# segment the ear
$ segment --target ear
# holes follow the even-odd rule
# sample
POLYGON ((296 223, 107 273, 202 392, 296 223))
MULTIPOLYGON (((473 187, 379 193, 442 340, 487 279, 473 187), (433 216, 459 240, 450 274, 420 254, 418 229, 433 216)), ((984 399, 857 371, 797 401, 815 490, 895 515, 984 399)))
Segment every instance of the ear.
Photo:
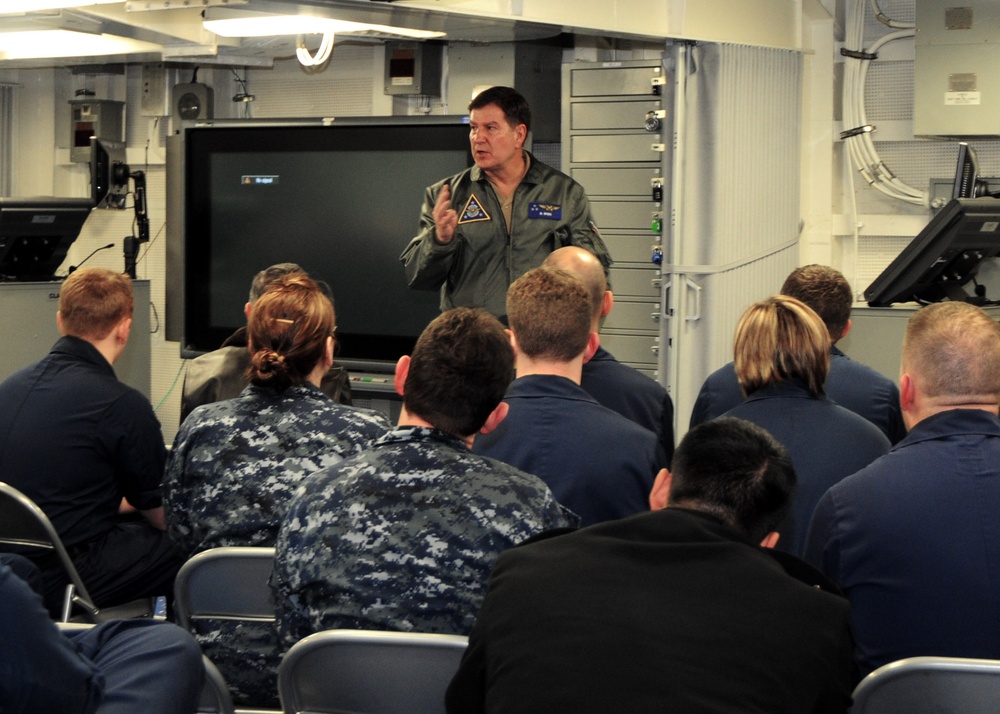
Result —
POLYGON ((334 351, 334 339, 332 335, 327 337, 324 352, 324 364, 328 369, 333 365, 334 351))
POLYGON ((583 354, 583 362, 586 363, 593 357, 600 345, 600 339, 598 333, 594 332, 591 332, 588 337, 588 341, 583 354))
POLYGON ((906 373, 902 373, 900 379, 899 387, 900 395, 900 405, 903 412, 909 412, 913 410, 916 393, 915 386, 912 377, 906 373))
POLYGON ((668 504, 669 498, 669 492, 672 481, 672 476, 667 468, 663 468, 656 476, 649 498, 650 511, 663 510, 668 504))
POLYGON ((773 549, 776 545, 779 539, 780 535, 778 532, 769 532, 760 543, 761 547, 769 549, 773 549))
POLYGON ((526 140, 527 132, 527 127, 523 124, 519 124, 514 128, 515 134, 515 144, 517 148, 521 148, 526 140))
POLYGON ((115 328, 115 337, 118 342, 123 345, 127 343, 130 333, 132 322, 132 317, 127 317, 120 321, 115 328))
POLYGON ((837 341, 846 337, 852 327, 852 323, 849 318, 844 329, 837 341))
POLYGON ((506 417, 510 406, 505 402, 500 402, 494 410, 493 410, 480 430, 479 433, 484 435, 489 433, 495 429, 506 417))
POLYGON ((409 355, 403 355, 397 362, 395 369, 393 383, 395 390, 400 396, 404 396, 404 387, 406 379, 408 375, 411 359, 409 355))
POLYGON ((600 317, 606 317, 610 312, 614 303, 614 296, 611 290, 607 290, 603 295, 600 317))
POLYGON ((63 326, 63 320, 61 315, 61 311, 57 310, 56 321, 57 319, 57 327, 60 334, 65 336, 65 332, 63 326))
POLYGON ((519 353, 516 335, 511 329, 505 328, 505 332, 510 342, 514 354, 515 360, 519 353))
POLYGON ((247 320, 249 320, 252 310, 252 302, 249 301, 245 303, 244 309, 244 313, 247 320))

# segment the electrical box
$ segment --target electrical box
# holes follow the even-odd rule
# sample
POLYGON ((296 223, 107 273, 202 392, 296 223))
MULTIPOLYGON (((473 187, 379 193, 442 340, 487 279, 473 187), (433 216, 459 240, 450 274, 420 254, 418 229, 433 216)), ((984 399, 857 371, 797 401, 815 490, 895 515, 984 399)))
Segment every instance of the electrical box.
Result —
POLYGON ((389 95, 423 95, 440 96, 443 48, 443 44, 430 42, 387 42, 385 48, 386 52, 384 82, 384 94, 389 95))
POLYGON ((916 0, 916 14, 914 112, 914 134, 921 136, 1000 136, 1000 74, 994 70, 1000 63, 1000 4, 993 0, 916 0))
POLYGON ((125 123, 124 119, 125 103, 120 101, 88 99, 75 99, 70 101, 71 108, 70 147, 70 161, 88 163, 91 155, 90 140, 92 136, 121 142, 125 142, 125 123))

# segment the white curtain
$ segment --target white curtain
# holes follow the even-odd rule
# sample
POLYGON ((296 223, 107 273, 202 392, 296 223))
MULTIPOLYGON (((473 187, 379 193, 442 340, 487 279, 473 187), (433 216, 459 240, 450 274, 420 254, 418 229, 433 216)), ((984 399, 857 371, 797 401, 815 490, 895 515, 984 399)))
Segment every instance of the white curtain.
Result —
POLYGON ((682 118, 678 146, 678 228, 668 270, 674 319, 671 326, 672 390, 677 408, 678 435, 686 431, 690 411, 701 384, 707 374, 732 359, 732 335, 740 315, 750 303, 777 292, 788 273, 797 265, 800 215, 800 162, 802 57, 798 52, 734 45, 704 44, 680 48, 678 59, 682 118))

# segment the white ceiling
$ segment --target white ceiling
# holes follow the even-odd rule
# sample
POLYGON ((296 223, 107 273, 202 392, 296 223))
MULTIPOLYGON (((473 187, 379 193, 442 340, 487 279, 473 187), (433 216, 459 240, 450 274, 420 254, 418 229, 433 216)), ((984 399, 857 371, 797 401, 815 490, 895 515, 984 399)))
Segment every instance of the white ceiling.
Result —
MULTIPOLYGON (((0 30, 62 29, 111 34, 163 45, 163 52, 113 56, 22 60, 0 60, 0 67, 24 67, 117 62, 168 62, 244 66, 270 66, 275 58, 294 54, 295 37, 223 38, 204 30, 201 23, 203 17, 222 17, 238 14, 299 14, 446 32, 444 41, 497 42, 537 39, 557 35, 563 30, 558 26, 490 17, 479 17, 406 7, 402 3, 373 0, 128 0, 124 2, 60 10, 0 16, 0 30)), ((394 37, 386 34, 347 33, 337 35, 338 41, 380 42, 394 37)))

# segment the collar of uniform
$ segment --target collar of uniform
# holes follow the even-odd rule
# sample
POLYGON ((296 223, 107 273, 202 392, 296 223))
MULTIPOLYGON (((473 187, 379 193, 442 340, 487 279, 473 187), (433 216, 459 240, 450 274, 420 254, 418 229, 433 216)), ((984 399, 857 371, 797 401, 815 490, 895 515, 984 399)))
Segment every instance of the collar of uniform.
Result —
POLYGON ((438 442, 457 449, 468 451, 468 448, 463 440, 458 437, 439 429, 420 426, 397 426, 372 443, 372 447, 390 444, 409 443, 428 441, 438 442))
POLYGON ((224 341, 220 347, 228 347, 232 346, 239 347, 248 347, 248 329, 245 325, 238 329, 224 341))
POLYGON ((307 381, 303 381, 297 384, 293 384, 280 394, 271 388, 266 386, 261 386, 250 383, 243 389, 243 394, 254 395, 265 398, 276 399, 299 398, 314 398, 329 401, 329 397, 313 384, 307 381))
POLYGON ((615 359, 604 347, 599 346, 591 358, 584 366, 586 370, 586 364, 603 361, 611 361, 615 359))
POLYGON ((565 377, 553 375, 534 374, 521 377, 514 380, 508 388, 504 397, 505 400, 513 398, 533 398, 550 397, 597 403, 589 394, 573 381, 565 377))
POLYGON ((93 345, 84 339, 73 336, 67 335, 60 338, 51 349, 53 353, 66 354, 85 361, 108 372, 112 376, 116 376, 112 366, 93 345))
MULTIPOLYGON (((805 386, 798 382, 794 381, 784 381, 763 387, 755 391, 747 397, 746 402, 754 401, 762 399, 775 398, 800 398, 809 399, 814 398, 805 386)), ((819 399, 825 400, 827 397, 819 397, 819 399)))
POLYGON ((983 410, 977 409, 949 409, 929 416, 913 426, 905 438, 893 447, 893 451, 924 441, 946 438, 951 436, 976 434, 993 437, 1000 437, 1000 418, 983 410))

